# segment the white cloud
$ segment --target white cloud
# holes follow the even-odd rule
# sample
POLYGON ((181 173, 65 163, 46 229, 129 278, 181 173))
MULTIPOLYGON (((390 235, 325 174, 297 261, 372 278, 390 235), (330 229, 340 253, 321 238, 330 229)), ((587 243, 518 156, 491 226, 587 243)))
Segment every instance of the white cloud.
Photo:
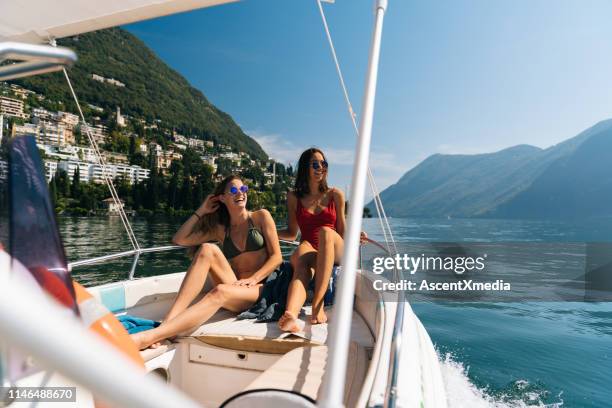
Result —
POLYGON ((258 131, 245 131, 249 135, 259 143, 263 149, 270 157, 279 162, 287 164, 292 164, 296 163, 300 155, 303 150, 279 134, 271 134, 258 131))
MULTIPOLYGON (((417 161, 406 161, 405 157, 397 152, 380 151, 374 150, 370 152, 370 164, 377 186, 380 191, 393 184, 410 168, 417 164, 417 161)), ((296 165, 300 154, 310 145, 298 146, 288 138, 276 133, 268 133, 260 131, 247 131, 262 147, 270 157, 280 162, 296 165)), ((319 146, 324 151, 331 166, 339 169, 335 176, 339 186, 347 186, 350 182, 355 153, 350 149, 319 146)))

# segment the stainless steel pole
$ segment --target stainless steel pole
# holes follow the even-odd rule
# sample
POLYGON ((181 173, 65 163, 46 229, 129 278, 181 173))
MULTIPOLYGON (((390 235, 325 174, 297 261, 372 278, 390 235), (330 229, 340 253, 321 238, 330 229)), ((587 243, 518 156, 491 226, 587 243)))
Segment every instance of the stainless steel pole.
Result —
POLYGON ((387 0, 375 0, 375 19, 370 50, 368 69, 366 78, 360 127, 352 176, 352 185, 349 204, 348 226, 345 235, 345 246, 343 256, 343 271, 339 279, 338 291, 336 299, 333 320, 330 325, 329 350, 327 365, 321 396, 318 403, 320 407, 331 408, 342 407, 351 327, 354 291, 356 279, 356 270, 358 262, 360 238, 368 162, 372 129, 379 58, 384 16, 387 8, 387 0))

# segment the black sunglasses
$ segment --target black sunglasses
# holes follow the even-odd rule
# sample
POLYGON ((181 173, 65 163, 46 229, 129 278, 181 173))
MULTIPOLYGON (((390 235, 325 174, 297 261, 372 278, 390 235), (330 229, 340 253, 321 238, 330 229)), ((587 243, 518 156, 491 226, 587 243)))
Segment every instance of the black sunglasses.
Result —
POLYGON ((328 167, 328 162, 325 160, 317 161, 319 160, 313 160, 311 163, 311 167, 315 170, 317 170, 321 168, 327 169, 328 167))

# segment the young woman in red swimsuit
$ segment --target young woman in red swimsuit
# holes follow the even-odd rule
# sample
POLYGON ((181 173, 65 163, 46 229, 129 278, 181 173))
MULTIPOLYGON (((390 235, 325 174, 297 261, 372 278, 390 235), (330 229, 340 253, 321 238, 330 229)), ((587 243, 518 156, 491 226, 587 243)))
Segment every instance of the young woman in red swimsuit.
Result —
POLYGON ((327 186, 328 163, 322 151, 316 148, 310 148, 302 153, 299 159, 295 187, 288 195, 288 229, 278 232, 279 238, 289 240, 295 240, 299 229, 301 236, 301 243, 291 256, 291 262, 294 271, 292 280, 289 287, 286 310, 279 322, 279 327, 285 331, 301 331, 304 323, 298 320, 299 313, 306 300, 308 286, 314 275, 315 285, 312 303, 311 324, 327 323, 327 317, 324 310, 324 297, 332 272, 333 264, 340 264, 344 243, 343 237, 345 229, 345 200, 343 192, 337 188, 331 188, 327 186))

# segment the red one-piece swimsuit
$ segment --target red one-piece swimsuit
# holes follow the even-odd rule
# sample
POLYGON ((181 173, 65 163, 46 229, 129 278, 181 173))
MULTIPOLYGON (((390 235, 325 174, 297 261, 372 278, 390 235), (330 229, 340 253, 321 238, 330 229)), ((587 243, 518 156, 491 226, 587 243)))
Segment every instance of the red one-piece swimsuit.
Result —
POLYGON ((336 212, 335 201, 331 197, 327 206, 317 214, 313 214, 303 207, 300 199, 298 197, 297 212, 297 221, 301 234, 302 241, 308 241, 314 248, 318 250, 318 238, 320 227, 328 227, 336 231, 336 212))

